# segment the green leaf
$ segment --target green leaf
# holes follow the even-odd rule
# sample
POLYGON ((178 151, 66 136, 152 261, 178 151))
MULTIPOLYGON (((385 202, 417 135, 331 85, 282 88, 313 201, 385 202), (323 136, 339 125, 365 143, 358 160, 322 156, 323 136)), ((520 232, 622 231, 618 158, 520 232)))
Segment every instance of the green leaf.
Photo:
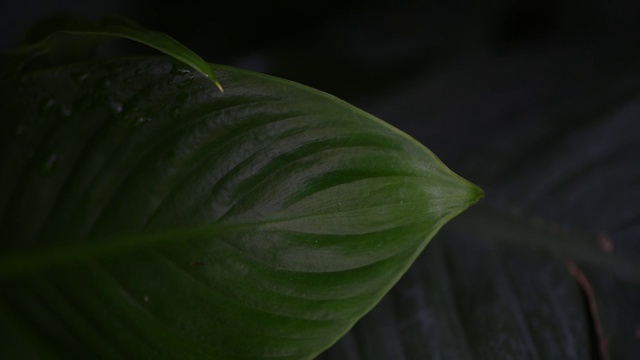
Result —
POLYGON ((10 74, 20 70, 36 58, 45 55, 50 55, 69 58, 73 54, 83 54, 95 44, 107 39, 116 38, 125 38, 143 44, 160 51, 180 61, 196 70, 208 78, 222 91, 222 87, 216 78, 209 64, 198 55, 171 37, 161 32, 145 29, 132 21, 123 17, 115 16, 105 16, 96 22, 92 22, 77 20, 64 22, 70 29, 56 31, 48 35, 42 40, 35 44, 2 53, 3 61, 0 74, 10 74))
POLYGON ((0 345, 2 358, 43 357, 84 358, 222 359, 249 358, 310 359, 334 343, 395 284, 444 223, 480 199, 483 191, 449 171, 426 147, 388 124, 329 95, 284 80, 221 66, 218 74, 227 91, 216 92, 207 80, 175 61, 160 59, 104 59, 30 72, 0 82, 0 111, 3 115, 0 134, 0 208, 1 256, 0 345))
MULTIPOLYGON (((567 91, 558 91, 558 84, 576 82, 572 75, 557 76, 567 71, 549 71, 549 63, 541 65, 543 70, 531 71, 536 62, 529 55, 493 62, 489 69, 474 64, 463 69, 476 84, 456 81, 440 73, 441 82, 424 84, 421 93, 451 93, 470 105, 459 109, 472 122, 481 114, 497 124, 474 150, 461 153, 468 166, 466 173, 478 180, 489 196, 486 203, 471 209, 455 219, 434 240, 394 288, 338 343, 318 358, 324 359, 636 359, 640 354, 640 262, 639 231, 640 127, 640 79, 637 72, 622 72, 616 62, 614 74, 598 70, 598 74, 584 76, 567 91), (487 100, 486 88, 480 85, 491 81, 494 88, 504 89, 487 100), (544 85, 537 89, 527 86, 532 78, 544 85), (527 121, 514 121, 513 114, 521 114, 527 121), (504 71, 507 63, 518 71, 504 71), (453 89, 471 89, 463 95, 453 89), (501 115, 482 113, 486 108, 501 115), (510 101, 515 92, 519 101, 510 101), (487 103, 502 106, 485 108, 487 103), (524 79, 514 80, 519 73, 524 79), (540 73, 549 78, 540 80, 540 73), (550 99, 543 101, 546 92, 550 99)), ((401 94, 393 105, 409 112, 417 106, 452 117, 459 103, 438 98, 445 110, 431 102, 412 104, 417 94, 401 94)), ((566 69, 573 69, 576 61, 566 61, 566 69)))

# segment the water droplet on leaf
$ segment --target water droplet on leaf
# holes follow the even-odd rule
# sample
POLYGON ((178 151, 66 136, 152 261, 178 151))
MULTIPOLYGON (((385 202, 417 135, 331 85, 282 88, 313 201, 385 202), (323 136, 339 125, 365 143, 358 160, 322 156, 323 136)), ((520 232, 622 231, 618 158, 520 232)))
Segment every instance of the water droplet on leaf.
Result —
POLYGON ((41 169, 42 173, 46 175, 48 175, 52 174, 55 170, 60 157, 57 153, 51 153, 46 159, 43 163, 41 169))
POLYGON ((38 107, 38 111, 43 114, 50 114, 55 106, 56 102, 54 97, 47 97, 43 99, 39 103, 38 107))
POLYGON ((110 88, 111 84, 111 81, 109 80, 110 79, 106 77, 102 79, 98 82, 99 87, 100 87, 105 90, 110 88))
POLYGON ((76 72, 71 75, 74 80, 79 83, 82 83, 88 78, 89 74, 88 72, 76 72))
POLYGON ((109 108, 115 113, 118 114, 122 112, 123 108, 123 104, 119 102, 114 100, 110 100, 108 104, 109 108))
POLYGON ((59 114, 61 117, 66 118, 70 117, 72 114, 72 110, 70 106, 66 104, 62 104, 60 107, 59 114))
POLYGON ((142 126, 147 123, 151 121, 151 118, 145 116, 141 116, 136 118, 130 123, 132 127, 137 128, 142 126))
POLYGON ((170 110, 170 115, 171 119, 175 120, 179 118, 180 116, 181 111, 179 107, 174 107, 174 108, 170 110))

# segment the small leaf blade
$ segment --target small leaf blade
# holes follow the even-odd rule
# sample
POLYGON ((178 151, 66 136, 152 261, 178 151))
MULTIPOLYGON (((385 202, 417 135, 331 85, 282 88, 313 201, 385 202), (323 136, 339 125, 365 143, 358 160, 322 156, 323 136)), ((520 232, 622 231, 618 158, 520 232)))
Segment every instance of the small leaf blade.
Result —
POLYGON ((172 37, 164 33, 143 28, 134 22, 126 18, 118 16, 104 16, 98 23, 86 22, 75 22, 72 30, 59 30, 54 32, 35 44, 2 53, 3 61, 3 73, 10 74, 21 68, 35 58, 53 51, 76 51, 76 49, 62 49, 74 43, 68 37, 84 39, 89 43, 99 43, 105 38, 120 38, 132 40, 160 51, 180 61, 196 70, 211 80, 221 92, 223 89, 212 70, 210 65, 194 52, 183 45, 172 37))

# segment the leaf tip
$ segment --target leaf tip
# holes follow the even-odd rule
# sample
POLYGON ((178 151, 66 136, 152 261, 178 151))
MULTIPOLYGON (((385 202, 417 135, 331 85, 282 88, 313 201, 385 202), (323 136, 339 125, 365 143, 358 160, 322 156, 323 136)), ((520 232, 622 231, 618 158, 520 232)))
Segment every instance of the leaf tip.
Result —
POLYGON ((465 197, 466 199, 463 211, 471 207, 481 201, 485 196, 484 190, 477 185, 468 181, 466 188, 467 188, 465 197))
POLYGON ((224 90, 222 86, 218 80, 214 79, 211 81, 213 81, 215 85, 220 91, 220 92, 224 92, 224 90))
POLYGON ((470 188, 471 198, 471 205, 475 204, 481 200, 485 197, 485 193, 483 189, 478 186, 474 184, 471 184, 471 190, 470 188))

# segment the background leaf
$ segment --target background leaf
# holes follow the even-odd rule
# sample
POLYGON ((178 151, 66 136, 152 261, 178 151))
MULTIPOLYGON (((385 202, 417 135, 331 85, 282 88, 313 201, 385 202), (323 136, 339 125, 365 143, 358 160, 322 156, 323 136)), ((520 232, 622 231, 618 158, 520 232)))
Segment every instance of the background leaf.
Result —
POLYGON ((390 289, 443 224, 483 196, 481 190, 451 172, 425 147, 391 126, 331 96, 291 82, 227 67, 218 72, 228 91, 218 93, 207 80, 174 61, 147 59, 114 59, 89 62, 31 72, 2 82, 2 113, 0 207, 3 257, 1 309, 4 358, 59 356, 77 358, 96 356, 106 358, 310 358, 331 345, 390 289))

